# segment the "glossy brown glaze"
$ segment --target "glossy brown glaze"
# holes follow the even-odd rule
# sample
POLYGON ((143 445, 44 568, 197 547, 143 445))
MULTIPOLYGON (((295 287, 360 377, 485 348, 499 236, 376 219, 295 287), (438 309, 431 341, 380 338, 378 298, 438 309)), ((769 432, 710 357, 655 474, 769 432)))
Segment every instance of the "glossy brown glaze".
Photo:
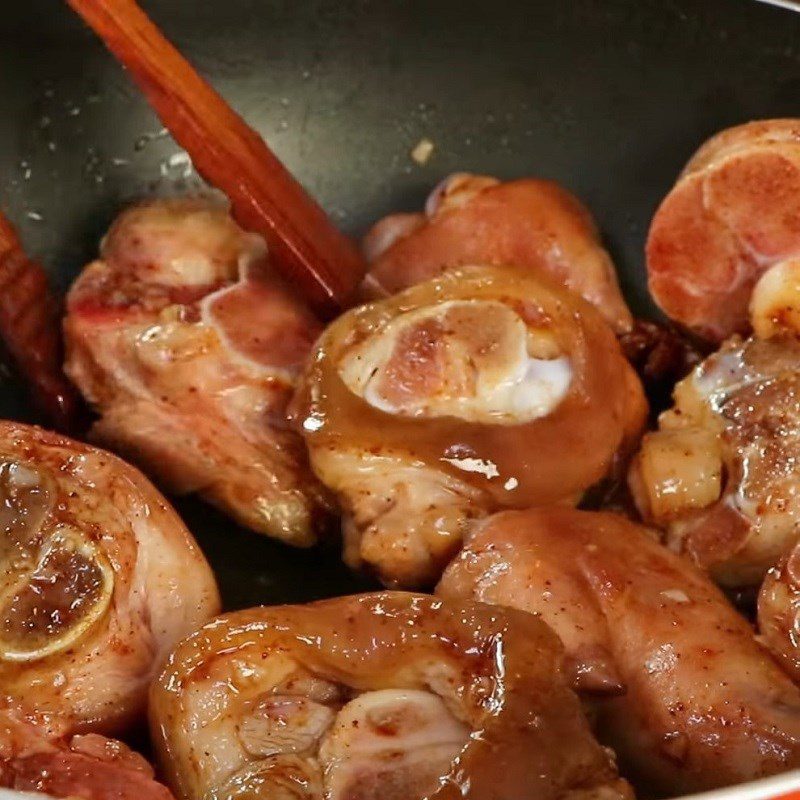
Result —
POLYGON ((551 508, 520 512, 504 512, 488 519, 446 572, 436 592, 448 600, 475 599, 536 613, 555 630, 565 645, 576 684, 594 698, 599 738, 617 751, 623 772, 645 791, 674 796, 738 783, 800 767, 800 692, 756 641, 752 629, 708 578, 687 561, 658 544, 654 533, 617 515, 551 508))
POLYGON ((722 131, 707 141, 691 159, 653 217, 647 241, 647 263, 651 295, 669 317, 715 343, 735 333, 749 333, 748 303, 757 280, 769 268, 800 255, 800 236, 797 225, 800 182, 800 121, 792 118, 751 122, 722 131))
POLYGON ((644 519, 665 529, 668 546, 686 554, 726 586, 756 586, 796 540, 798 514, 797 485, 800 475, 797 455, 800 450, 800 343, 792 338, 769 340, 732 338, 675 387, 673 408, 661 415, 658 431, 646 435, 631 470, 630 485, 644 519))
MULTIPOLYGON (((216 797, 235 786, 237 796, 252 796, 265 781, 285 779, 303 769, 317 771, 316 782, 328 780, 316 767, 316 745, 289 751, 291 756, 263 748, 259 757, 253 738, 242 739, 242 719, 248 719, 254 699, 262 703, 275 692, 303 694, 336 710, 347 697, 371 698, 390 688, 430 694, 473 732, 458 756, 431 789, 415 797, 433 800, 507 800, 591 797, 628 798, 628 787, 618 779, 608 756, 593 740, 579 705, 561 675, 561 647, 545 625, 525 614, 469 603, 448 604, 426 595, 386 593, 340 598, 308 605, 253 609, 220 617, 190 637, 172 655, 151 693, 151 720, 155 744, 171 785, 182 800, 216 797), (297 674, 305 675, 299 691, 297 674)), ((416 799, 413 795, 398 794, 390 782, 358 794, 324 795, 342 797, 416 799)), ((307 780, 305 793, 297 788, 286 796, 315 800, 323 796, 307 780)), ((391 738, 396 726, 386 722, 376 735, 391 738)))
POLYGON ((370 304, 343 315, 327 329, 317 345, 300 391, 296 414, 310 448, 335 446, 340 441, 366 448, 374 446, 408 451, 410 456, 448 471, 489 494, 498 506, 531 505, 571 497, 604 476, 627 432, 641 423, 642 396, 608 328, 586 304, 546 280, 499 268, 470 268, 453 271, 383 302, 370 304), (567 395, 551 414, 524 424, 472 424, 455 418, 418 419, 389 414, 374 407, 346 387, 336 367, 349 347, 370 336, 398 314, 460 298, 498 301, 511 307, 532 328, 543 327, 552 333, 560 350, 571 362, 575 373, 567 395), (479 472, 464 472, 444 459, 460 457, 478 458, 496 466, 499 475, 492 479, 479 472), (518 483, 513 489, 504 489, 504 484, 513 477, 518 483))
POLYGON ((36 709, 50 735, 80 732, 116 732, 140 720, 144 710, 148 683, 163 654, 182 637, 219 611, 219 600, 212 572, 187 529, 162 497, 140 473, 107 452, 22 424, 2 422, 0 430, 0 519, 4 532, 0 550, 0 696, 36 709))
POLYGON ((149 202, 127 209, 112 226, 102 245, 101 258, 85 267, 68 294, 66 319, 67 371, 100 416, 91 430, 92 438, 132 460, 176 493, 196 492, 251 529, 303 547, 314 543, 323 514, 320 489, 310 472, 301 439, 286 424, 285 411, 302 363, 322 326, 274 274, 261 238, 244 232, 221 207, 200 200, 184 199, 149 202))
POLYGON ((363 286, 365 297, 383 297, 435 277, 447 268, 477 264, 517 267, 546 273, 596 306, 618 334, 629 330, 633 320, 619 289, 613 262, 603 246, 591 215, 578 199, 553 182, 528 178, 504 182, 485 176, 458 173, 444 180, 429 197, 424 214, 396 214, 379 221, 367 235, 363 246, 371 265, 363 286))
MULTIPOLYGON (((361 533, 370 528, 379 535, 382 521, 370 512, 360 516, 359 500, 383 492, 393 498, 390 511, 405 502, 396 489, 399 474, 406 466, 452 481, 447 491, 464 499, 439 538, 448 542, 443 552, 432 554, 432 563, 409 566, 408 573, 390 563, 396 552, 385 558, 380 551, 365 558, 387 581, 411 586, 438 577, 437 573, 463 534, 464 520, 496 509, 573 501, 610 471, 620 450, 635 442, 647 412, 639 381, 625 360, 610 327, 589 304, 546 279, 510 268, 472 267, 450 271, 388 299, 349 312, 330 325, 318 342, 294 402, 293 414, 309 448, 312 465, 323 482, 337 492, 347 517, 361 533), (341 373, 343 362, 363 343, 380 339, 392 319, 449 302, 486 303, 487 323, 476 323, 461 341, 465 349, 481 336, 481 324, 487 324, 491 303, 510 309, 532 334, 547 335, 558 354, 569 363, 570 381, 565 393, 549 411, 522 423, 498 417, 497 423, 470 421, 455 415, 425 415, 424 413, 390 413, 347 388, 341 373), (366 486, 360 482, 369 461, 382 459, 393 464, 394 473, 366 486), (343 467, 338 455, 353 455, 354 462, 343 467)), ((408 374, 393 375, 403 392, 413 396, 425 390, 420 378, 438 356, 434 346, 445 334, 433 329, 421 331, 423 347, 411 353, 416 359, 406 359, 408 374)), ((440 506, 435 498, 425 504, 425 491, 416 499, 419 516, 440 506)), ((362 538, 362 557, 369 542, 362 538)), ((406 509, 406 521, 414 516, 406 509)))

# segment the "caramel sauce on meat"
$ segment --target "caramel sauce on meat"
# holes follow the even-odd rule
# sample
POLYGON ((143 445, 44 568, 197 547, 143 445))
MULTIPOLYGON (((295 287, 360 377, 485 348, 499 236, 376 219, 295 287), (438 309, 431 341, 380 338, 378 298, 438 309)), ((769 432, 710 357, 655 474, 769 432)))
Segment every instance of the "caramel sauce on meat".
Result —
MULTIPOLYGON (((523 507, 570 497, 592 485, 607 472, 627 431, 640 425, 645 411, 642 392, 624 359, 612 331, 599 314, 583 300, 551 283, 549 279, 509 268, 472 268, 456 269, 391 299, 353 310, 333 323, 320 339, 298 393, 293 412, 311 449, 344 445, 365 451, 379 443, 382 451, 408 453, 411 458, 440 469, 488 493, 501 507, 523 507), (466 421, 453 416, 429 419, 391 414, 376 408, 347 388, 338 367, 348 350, 402 313, 459 298, 496 301, 513 307, 530 327, 546 327, 557 347, 570 361, 574 377, 565 396, 550 414, 522 424, 494 425, 466 421), (450 462, 455 459, 478 459, 491 467, 490 474, 463 471, 450 462)), ((418 329, 403 351, 424 362, 426 369, 410 378, 396 367, 397 386, 406 387, 435 379, 431 348, 435 348, 429 331, 418 329)))
MULTIPOLYGON (((202 735, 194 715, 203 713, 205 691, 213 691, 215 720, 235 712, 242 695, 256 690, 264 661, 273 657, 289 658, 320 679, 338 683, 357 693, 394 688, 438 693, 453 713, 474 731, 427 800, 486 800, 502 796, 525 800, 556 800, 573 788, 592 789, 602 785, 610 798, 628 798, 628 787, 618 779, 606 752, 594 741, 577 699, 569 689, 562 671, 563 650, 551 631, 533 615, 471 603, 445 603, 430 596, 393 592, 330 599, 302 606, 264 607, 224 615, 188 638, 173 654, 150 695, 153 729, 162 763, 183 797, 191 798, 215 792, 217 787, 204 782, 215 767, 206 764, 194 737, 202 735)), ((370 721, 389 739, 408 721, 400 717, 370 721)), ((237 774, 249 776, 265 762, 251 762, 237 774)))

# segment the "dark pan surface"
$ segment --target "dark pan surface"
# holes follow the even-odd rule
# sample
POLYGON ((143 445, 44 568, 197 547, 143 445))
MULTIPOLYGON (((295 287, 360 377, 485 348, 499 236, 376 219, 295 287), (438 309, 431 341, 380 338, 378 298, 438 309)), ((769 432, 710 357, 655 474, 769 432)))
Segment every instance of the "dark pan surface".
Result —
MULTIPOLYGON (((418 208, 432 184, 453 170, 471 170, 505 177, 534 175, 556 179, 581 196, 597 217, 621 271, 626 294, 638 312, 649 313, 642 263, 643 243, 651 213, 694 148, 715 130, 756 117, 800 116, 800 15, 747 0, 521 0, 514 2, 298 0, 152 0, 144 5, 181 49, 257 129, 344 229, 356 235, 387 210, 418 208), (421 168, 409 159, 409 150, 424 136, 435 142, 434 156, 421 168)), ((57 1, 4 2, 0 23, 0 204, 19 225, 29 251, 41 257, 61 290, 95 252, 99 236, 122 205, 141 196, 196 190, 200 185, 135 89, 93 36, 57 1)), ((303 600, 368 586, 347 573, 336 553, 296 552, 240 530, 219 514, 191 500, 177 505, 214 564, 228 607, 303 600)), ((0 414, 28 419, 28 406, 17 383, 6 378, 0 393, 0 414)))

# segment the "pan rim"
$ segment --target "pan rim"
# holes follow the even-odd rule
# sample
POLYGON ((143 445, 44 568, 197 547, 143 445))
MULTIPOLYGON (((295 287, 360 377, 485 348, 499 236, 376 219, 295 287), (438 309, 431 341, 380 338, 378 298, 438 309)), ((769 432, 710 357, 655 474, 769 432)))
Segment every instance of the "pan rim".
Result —
POLYGON ((800 2, 797 0, 757 0, 757 2, 795 12, 800 12, 800 2))

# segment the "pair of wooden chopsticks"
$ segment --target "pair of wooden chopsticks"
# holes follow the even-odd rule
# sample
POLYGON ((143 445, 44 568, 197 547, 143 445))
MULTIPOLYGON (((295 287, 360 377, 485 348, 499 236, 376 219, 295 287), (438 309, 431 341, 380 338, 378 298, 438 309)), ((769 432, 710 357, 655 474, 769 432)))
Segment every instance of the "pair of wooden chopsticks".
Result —
MULTIPOLYGON (((128 70, 176 141, 187 151, 200 175, 229 197, 233 216, 245 228, 265 237, 274 263, 321 317, 329 316, 344 305, 364 274, 364 262, 356 245, 333 226, 323 211, 279 161, 266 144, 176 50, 133 0, 66 0, 128 70)), ((71 409, 69 386, 60 371, 59 323, 46 290, 46 282, 42 268, 25 259, 13 228, 0 216, 0 332, 16 362, 55 421, 63 424, 71 409), (29 292, 14 289, 14 281, 25 274, 29 292), (26 326, 19 327, 20 315, 25 316, 26 326)))

